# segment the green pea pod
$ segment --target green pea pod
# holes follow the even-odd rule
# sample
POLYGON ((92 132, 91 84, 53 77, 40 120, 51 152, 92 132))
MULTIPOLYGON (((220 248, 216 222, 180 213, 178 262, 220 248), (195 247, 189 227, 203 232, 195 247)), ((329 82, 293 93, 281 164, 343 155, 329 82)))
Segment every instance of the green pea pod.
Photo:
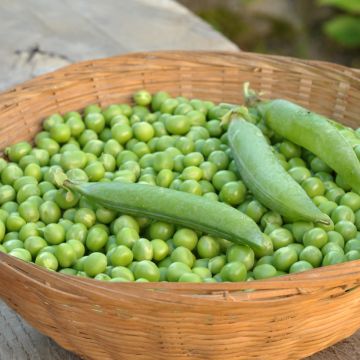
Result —
POLYGON ((283 137, 305 148, 315 154, 344 179, 344 181, 350 185, 354 191, 360 194, 360 163, 348 139, 325 117, 310 111, 294 103, 284 100, 279 99, 263 103, 260 107, 267 125, 274 131, 283 137))
POLYGON ((328 216, 320 211, 314 204, 302 188, 285 170, 281 165, 275 155, 271 147, 258 127, 246 121, 234 113, 228 129, 228 138, 235 162, 244 182, 258 200, 270 209, 279 213, 289 220, 294 221, 309 221, 318 223, 329 224, 330 220, 328 216))
POLYGON ((109 183, 88 183, 76 184, 68 180, 64 180, 64 187, 79 193, 95 203, 109 209, 136 216, 143 216, 191 228, 241 244, 246 244, 256 252, 266 250, 270 245, 261 232, 257 225, 252 219, 231 206, 195 195, 166 188, 136 183, 121 183, 117 182, 109 183))

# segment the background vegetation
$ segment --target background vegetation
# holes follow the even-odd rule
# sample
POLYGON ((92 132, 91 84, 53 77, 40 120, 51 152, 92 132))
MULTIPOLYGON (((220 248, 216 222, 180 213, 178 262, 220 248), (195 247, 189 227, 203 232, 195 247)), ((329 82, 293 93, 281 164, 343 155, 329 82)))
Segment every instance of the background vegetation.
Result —
POLYGON ((189 8, 234 42, 243 50, 293 56, 301 58, 325 60, 360 68, 360 0, 210 0, 178 0, 189 8))

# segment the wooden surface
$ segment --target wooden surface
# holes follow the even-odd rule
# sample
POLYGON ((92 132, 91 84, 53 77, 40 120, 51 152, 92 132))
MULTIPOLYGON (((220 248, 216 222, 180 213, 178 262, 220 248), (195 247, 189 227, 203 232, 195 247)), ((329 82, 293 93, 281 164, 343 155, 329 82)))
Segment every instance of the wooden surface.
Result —
MULTIPOLYGON (((181 48, 182 49, 236 50, 236 46, 201 21, 184 8, 170 0, 104 0, 100 2, 96 0, 66 0, 50 2, 46 0, 1 0, 0 5, 0 90, 32 77, 77 61, 108 56, 132 51, 181 48)), ((4 303, 0 301, 0 360, 74 360, 79 358, 66 351, 31 327, 4 303)), ((360 360, 360 331, 357 334, 336 345, 308 359, 314 360, 360 360)))

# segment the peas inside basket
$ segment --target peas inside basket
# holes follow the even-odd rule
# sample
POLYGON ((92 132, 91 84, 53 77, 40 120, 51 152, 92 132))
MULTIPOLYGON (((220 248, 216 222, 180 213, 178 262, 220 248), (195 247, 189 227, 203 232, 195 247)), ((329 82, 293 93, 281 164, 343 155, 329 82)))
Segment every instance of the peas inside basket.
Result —
MULTIPOLYGON (((1 149, 25 139, 36 142, 51 155, 50 165, 59 165, 77 179, 84 177, 93 181, 116 175, 119 181, 135 181, 134 176, 143 183, 163 186, 208 197, 203 218, 221 228, 222 209, 215 215, 217 197, 239 209, 255 220, 270 237, 275 248, 289 247, 297 259, 256 253, 256 261, 243 247, 186 229, 159 222, 150 224, 146 218, 121 217, 103 208, 93 211, 93 205, 76 193, 61 192, 50 186, 56 174, 46 170, 46 183, 33 193, 33 183, 26 188, 16 180, 16 168, 2 171, 3 197, 16 198, 21 206, 6 201, 2 211, 7 213, 5 250, 21 258, 25 252, 32 254, 48 245, 57 245, 67 240, 66 246, 58 246, 54 256, 49 249, 36 257, 38 264, 52 269, 63 268, 62 273, 55 273, 0 252, 0 296, 32 325, 67 349, 89 359, 161 359, 190 357, 196 359, 298 359, 318 351, 352 334, 360 327, 359 298, 360 263, 358 255, 357 197, 343 179, 335 176, 323 161, 309 153, 304 155, 299 147, 281 138, 276 139, 279 160, 325 214, 331 215, 336 231, 325 226, 312 228, 306 223, 283 225, 280 215, 267 211, 255 198, 245 199, 246 187, 236 176, 236 168, 219 119, 230 108, 212 107, 213 103, 243 104, 242 87, 245 81, 267 97, 288 99, 353 128, 359 127, 357 103, 360 99, 360 76, 357 70, 331 64, 244 53, 238 54, 198 52, 164 52, 160 53, 142 53, 76 64, 30 81, 0 95, 1 149), (111 104, 131 104, 134 92, 144 88, 150 92, 167 91, 173 98, 155 105, 161 111, 156 115, 146 112, 147 92, 136 93, 137 107, 132 115, 130 128, 125 112, 131 107, 123 105, 119 115, 111 104), (55 113, 67 114, 75 140, 71 140, 66 128, 51 126, 58 116, 52 116, 45 121, 54 144, 41 129, 44 118, 55 113), (84 252, 83 241, 90 252, 99 254, 72 269, 75 260, 66 247, 72 248, 75 256, 84 252), (318 260, 327 265, 340 262, 333 247, 343 248, 349 261, 304 272, 297 272, 319 266, 318 260), (38 230, 19 222, 38 222, 37 214, 46 226, 35 241, 38 230), (67 234, 73 223, 83 224, 87 238, 77 241, 81 226, 67 234), (84 131, 74 112, 84 110, 88 129, 84 131), (77 143, 90 155, 84 159, 70 151, 77 143), (189 112, 194 125, 191 129, 181 115, 189 112), (97 281, 80 276, 68 276, 75 274, 113 281, 97 281), (77 201, 82 201, 80 211, 70 209, 77 201), (213 112, 208 121, 201 115, 208 110, 213 112), (41 202, 23 200, 42 195, 41 202), (161 279, 185 282, 145 282, 161 279), (106 275, 107 261, 115 266, 106 275), (79 170, 83 161, 88 163, 85 171, 79 170), (176 119, 165 113, 173 113, 177 107, 176 119), (62 155, 58 154, 58 143, 62 144, 62 155), (242 262, 240 270, 235 260, 240 258, 242 262), (21 250, 18 242, 24 242, 25 251, 21 250), (106 109, 102 119, 99 106, 106 109), (134 276, 139 282, 126 282, 134 276), (65 221, 57 224, 62 213, 65 221), (95 225, 96 220, 106 225, 95 225)), ((21 166, 28 177, 42 177, 41 168, 29 157, 23 156, 21 166)), ((15 161, 22 148, 11 148, 8 156, 15 161)), ((37 152, 35 162, 42 161, 43 152, 37 152)), ((107 193, 109 201, 117 194, 107 193)), ((268 128, 258 124, 265 134, 268 128)))

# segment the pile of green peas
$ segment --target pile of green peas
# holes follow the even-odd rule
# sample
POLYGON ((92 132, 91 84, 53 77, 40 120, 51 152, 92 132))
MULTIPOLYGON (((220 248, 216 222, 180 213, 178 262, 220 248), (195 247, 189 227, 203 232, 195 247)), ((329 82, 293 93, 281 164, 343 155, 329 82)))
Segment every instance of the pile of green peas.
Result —
MULTIPOLYGON (((227 126, 221 123, 221 118, 230 108, 226 105, 215 105, 212 101, 174 97, 163 91, 152 94, 142 89, 133 95, 134 105, 114 104, 103 109, 96 105, 88 105, 82 113, 74 111, 61 115, 53 114, 43 121, 43 130, 36 135, 33 144, 23 141, 8 147, 5 152, 8 159, 0 158, 0 251, 51 270, 66 274, 117 282, 138 281, 220 282, 264 279, 307 270, 322 266, 360 259, 360 197, 320 159, 304 149, 276 135, 260 120, 258 125, 272 146, 281 164, 302 187, 320 210, 331 217, 332 223, 327 226, 304 222, 289 223, 277 213, 269 210, 253 197, 242 181, 234 162, 227 140, 227 126), (136 182, 178 190, 226 203, 251 217, 271 240, 274 248, 260 254, 247 247, 168 223, 130 216, 97 206, 78 195, 64 190, 57 181, 59 172, 72 181, 111 182, 136 182)), ((360 158, 360 148, 355 148, 355 152, 360 158)))

